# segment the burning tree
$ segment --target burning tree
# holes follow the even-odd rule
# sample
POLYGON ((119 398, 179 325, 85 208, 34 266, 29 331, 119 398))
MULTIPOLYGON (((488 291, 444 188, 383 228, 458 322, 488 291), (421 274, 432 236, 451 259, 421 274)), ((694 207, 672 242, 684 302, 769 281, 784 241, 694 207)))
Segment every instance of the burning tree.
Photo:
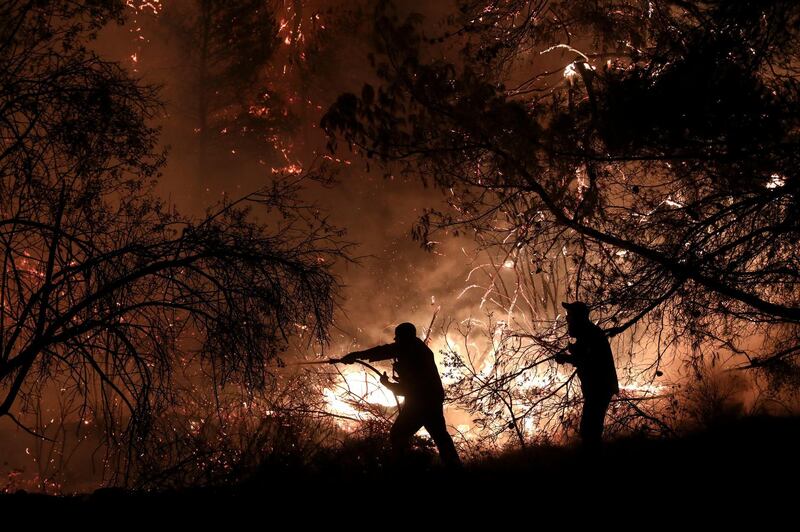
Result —
MULTIPOLYGON (((505 267, 518 274, 503 302, 535 327, 517 327, 535 347, 516 364, 513 372, 546 357, 558 335, 551 328, 556 308, 533 304, 543 292, 519 290, 558 262, 566 294, 589 302, 609 334, 653 355, 649 373, 656 374, 668 351, 693 364, 729 356, 742 367, 761 368, 796 388, 799 323, 798 195, 798 5, 793 2, 715 2, 711 1, 597 2, 507 0, 500 2, 463 1, 448 31, 428 38, 414 16, 402 21, 385 4, 376 18, 382 49, 375 69, 384 82, 376 89, 366 84, 361 95, 343 94, 322 122, 331 135, 341 134, 356 150, 432 181, 448 195, 452 210, 426 213, 415 234, 427 246, 435 232, 470 232, 496 254, 496 271, 505 267)), ((493 275, 490 285, 504 291, 502 276, 493 275)))
POLYGON ((324 341, 335 305, 337 280, 330 268, 335 259, 344 255, 340 232, 326 224, 315 207, 297 198, 306 176, 291 175, 236 201, 223 201, 198 219, 179 215, 155 195, 154 188, 165 155, 157 150, 158 131, 148 124, 160 110, 154 89, 139 83, 117 64, 103 60, 85 45, 104 24, 124 16, 124 2, 5 2, 0 10, 0 236, 3 242, 3 266, 0 279, 0 413, 36 436, 46 429, 34 423, 46 406, 62 405, 62 421, 75 420, 81 425, 101 425, 110 441, 124 446, 111 449, 119 465, 131 465, 141 452, 154 449, 149 438, 162 412, 182 406, 173 380, 177 370, 190 364, 202 368, 213 389, 232 382, 245 392, 274 385, 269 363, 295 341, 324 341))
POLYGON ((279 28, 271 2, 263 0, 250 0, 243 2, 231 2, 216 0, 199 0, 195 2, 167 3, 158 15, 158 22, 179 42, 185 76, 180 99, 189 103, 185 112, 191 118, 197 143, 198 161, 198 179, 208 178, 209 164, 216 164, 220 158, 247 149, 266 159, 275 153, 276 134, 290 128, 291 122, 287 106, 280 94, 268 87, 266 77, 267 67, 273 58, 280 43, 278 36, 279 28))

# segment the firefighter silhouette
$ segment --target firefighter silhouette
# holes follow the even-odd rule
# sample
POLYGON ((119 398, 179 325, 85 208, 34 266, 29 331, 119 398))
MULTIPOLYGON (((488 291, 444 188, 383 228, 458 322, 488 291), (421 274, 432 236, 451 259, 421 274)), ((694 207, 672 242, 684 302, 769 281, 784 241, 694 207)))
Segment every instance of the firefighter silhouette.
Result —
POLYGON ((613 396, 619 392, 617 376, 612 352, 605 331, 590 321, 588 307, 584 302, 562 303, 567 312, 568 334, 577 340, 568 347, 569 355, 563 353, 556 356, 555 360, 560 363, 569 363, 576 367, 584 400, 579 432, 583 444, 588 447, 597 447, 601 444, 606 412, 613 396))
POLYGON ((461 463, 452 439, 447 430, 443 412, 444 390, 434 359, 433 353, 423 341, 417 337, 415 325, 409 323, 402 323, 395 328, 394 343, 376 346, 363 351, 351 352, 339 361, 349 364, 359 360, 377 361, 395 359, 394 370, 398 382, 391 382, 385 375, 380 381, 397 395, 405 397, 403 406, 390 432, 391 445, 395 456, 402 456, 408 449, 411 437, 422 427, 426 429, 437 446, 441 459, 445 465, 458 467, 461 463))

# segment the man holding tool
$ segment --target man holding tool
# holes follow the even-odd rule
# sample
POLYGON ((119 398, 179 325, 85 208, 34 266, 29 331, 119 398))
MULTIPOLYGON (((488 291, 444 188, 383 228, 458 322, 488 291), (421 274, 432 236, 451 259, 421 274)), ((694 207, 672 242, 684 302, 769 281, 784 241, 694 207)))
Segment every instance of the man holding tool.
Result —
POLYGON ((568 334, 577 340, 568 346, 569 355, 560 352, 554 359, 559 363, 567 363, 575 365, 583 394, 584 402, 580 425, 580 437, 585 448, 597 449, 601 445, 605 416, 613 395, 619 393, 618 381, 612 352, 605 332, 589 320, 589 308, 584 302, 562 303, 567 312, 568 334))
POLYGON ((410 439, 421 427, 425 427, 437 446, 442 462, 449 467, 460 467, 461 463, 452 439, 447 430, 443 412, 444 391, 433 354, 424 341, 417 337, 415 325, 409 323, 402 323, 395 328, 394 343, 373 347, 367 350, 350 353, 337 361, 350 364, 360 360, 377 361, 395 359, 394 370, 398 382, 390 382, 385 373, 381 378, 381 382, 397 395, 403 396, 405 400, 402 408, 390 432, 390 436, 393 452, 398 456, 404 454, 408 447, 410 439))

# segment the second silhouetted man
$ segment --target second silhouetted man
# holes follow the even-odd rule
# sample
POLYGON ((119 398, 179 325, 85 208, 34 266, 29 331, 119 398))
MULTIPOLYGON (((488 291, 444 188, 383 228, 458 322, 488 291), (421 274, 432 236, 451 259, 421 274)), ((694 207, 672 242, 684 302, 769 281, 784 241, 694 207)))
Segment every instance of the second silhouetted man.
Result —
POLYGON ((584 302, 562 303, 567 312, 568 334, 577 340, 567 348, 571 355, 561 354, 556 357, 556 362, 573 364, 576 368, 584 399, 584 403, 580 425, 580 434, 583 445, 590 447, 598 447, 602 440, 605 416, 613 396, 619 392, 617 376, 612 352, 605 331, 590 321, 588 306, 584 302))

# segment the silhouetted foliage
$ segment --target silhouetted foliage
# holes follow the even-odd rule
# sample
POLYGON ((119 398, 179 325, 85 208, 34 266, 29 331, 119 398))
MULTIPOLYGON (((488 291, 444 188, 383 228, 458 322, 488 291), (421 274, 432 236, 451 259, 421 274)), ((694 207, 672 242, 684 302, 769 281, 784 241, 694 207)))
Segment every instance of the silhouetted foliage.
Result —
POLYGON ((162 415, 181 398, 172 380, 180 368, 195 365, 204 370, 212 390, 234 382, 245 393, 274 385, 270 363, 293 342, 325 341, 335 305, 337 281, 330 267, 343 253, 341 233, 321 219, 318 209, 297 199, 306 176, 279 177, 261 191, 214 205, 198 219, 181 216, 152 192, 165 155, 157 150, 158 131, 148 124, 160 109, 154 89, 141 84, 117 64, 103 60, 84 45, 97 29, 123 15, 124 2, 5 2, 0 9, 0 237, 4 246, 0 274, 0 412, 34 432, 47 428, 29 422, 40 418, 45 405, 58 405, 61 421, 103 427, 110 442, 111 468, 130 466, 155 448, 150 438, 162 415))
MULTIPOLYGON (((375 60, 381 86, 365 86, 361 95, 343 94, 322 121, 335 149, 337 134, 366 157, 376 157, 432 182, 446 193, 453 209, 425 214, 415 233, 424 245, 432 245, 434 232, 468 232, 506 257, 520 274, 548 270, 547 264, 563 259, 571 297, 590 301, 608 335, 635 334, 656 338, 657 362, 667 350, 693 358, 732 356, 747 367, 796 366, 800 312, 798 237, 798 113, 800 8, 796 2, 638 1, 623 2, 506 0, 501 2, 461 2, 445 33, 430 38, 414 16, 400 21, 390 6, 382 5, 376 16, 381 53, 375 60)), ((542 316, 527 299, 516 308, 533 320, 542 316)), ((527 332, 552 343, 553 331, 546 327, 527 332)), ((537 347, 525 363, 547 354, 537 347)))

